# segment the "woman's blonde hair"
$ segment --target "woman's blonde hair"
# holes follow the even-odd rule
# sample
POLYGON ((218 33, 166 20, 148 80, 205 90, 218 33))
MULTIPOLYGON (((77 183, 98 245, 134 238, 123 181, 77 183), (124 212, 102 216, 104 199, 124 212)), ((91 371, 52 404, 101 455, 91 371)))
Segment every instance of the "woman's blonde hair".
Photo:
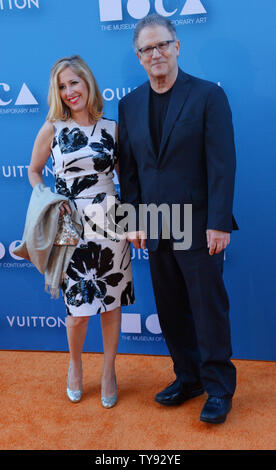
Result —
POLYGON ((92 120, 97 121, 102 117, 103 101, 95 78, 89 67, 81 57, 77 55, 72 56, 59 59, 53 66, 51 70, 50 81, 48 96, 49 111, 47 117, 50 122, 57 120, 65 121, 71 118, 71 112, 69 107, 65 105, 60 96, 58 77, 60 72, 69 67, 80 77, 85 81, 88 88, 88 97, 87 108, 92 120))

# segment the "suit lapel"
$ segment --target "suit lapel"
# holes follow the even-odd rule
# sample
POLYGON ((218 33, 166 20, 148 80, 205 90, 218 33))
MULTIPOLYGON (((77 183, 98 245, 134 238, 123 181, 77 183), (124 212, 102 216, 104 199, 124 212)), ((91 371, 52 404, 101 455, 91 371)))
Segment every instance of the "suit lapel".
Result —
POLYGON ((164 151, 166 144, 175 122, 188 96, 190 89, 190 80, 188 75, 187 75, 179 69, 177 78, 173 87, 170 102, 168 108, 167 115, 165 120, 159 154, 158 158, 161 158, 162 154, 164 151))

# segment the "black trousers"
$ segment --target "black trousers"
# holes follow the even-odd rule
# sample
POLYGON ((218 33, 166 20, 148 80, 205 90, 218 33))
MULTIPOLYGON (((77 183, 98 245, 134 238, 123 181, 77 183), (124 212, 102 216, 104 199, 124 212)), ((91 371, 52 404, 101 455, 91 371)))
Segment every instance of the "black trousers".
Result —
POLYGON ((173 361, 175 374, 185 382, 195 382, 200 381, 208 394, 220 397, 233 397, 236 385, 236 368, 230 360, 232 354, 229 315, 229 302, 222 275, 224 252, 210 256, 207 248, 195 250, 173 250, 173 240, 165 240, 161 239, 157 250, 149 253, 149 260, 155 298, 161 328, 173 361))

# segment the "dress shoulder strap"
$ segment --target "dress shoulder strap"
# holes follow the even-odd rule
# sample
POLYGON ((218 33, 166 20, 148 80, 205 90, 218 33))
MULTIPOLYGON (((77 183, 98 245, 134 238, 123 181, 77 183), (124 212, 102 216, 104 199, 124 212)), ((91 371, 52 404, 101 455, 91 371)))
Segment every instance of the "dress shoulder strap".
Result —
POLYGON ((99 124, 101 128, 106 129, 106 131, 110 132, 113 134, 115 132, 116 126, 117 124, 115 120, 102 117, 98 124, 99 124))

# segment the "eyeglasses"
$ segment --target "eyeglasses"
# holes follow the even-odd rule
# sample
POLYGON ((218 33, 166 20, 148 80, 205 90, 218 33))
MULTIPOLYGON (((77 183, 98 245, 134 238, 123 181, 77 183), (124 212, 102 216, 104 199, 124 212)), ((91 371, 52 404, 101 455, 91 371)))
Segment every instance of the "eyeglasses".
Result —
POLYGON ((159 53, 162 53, 168 50, 170 44, 175 42, 175 40, 166 40, 168 41, 163 41, 153 46, 144 47, 139 49, 138 50, 139 53, 145 56, 152 56, 153 54, 154 49, 157 49, 159 53))

